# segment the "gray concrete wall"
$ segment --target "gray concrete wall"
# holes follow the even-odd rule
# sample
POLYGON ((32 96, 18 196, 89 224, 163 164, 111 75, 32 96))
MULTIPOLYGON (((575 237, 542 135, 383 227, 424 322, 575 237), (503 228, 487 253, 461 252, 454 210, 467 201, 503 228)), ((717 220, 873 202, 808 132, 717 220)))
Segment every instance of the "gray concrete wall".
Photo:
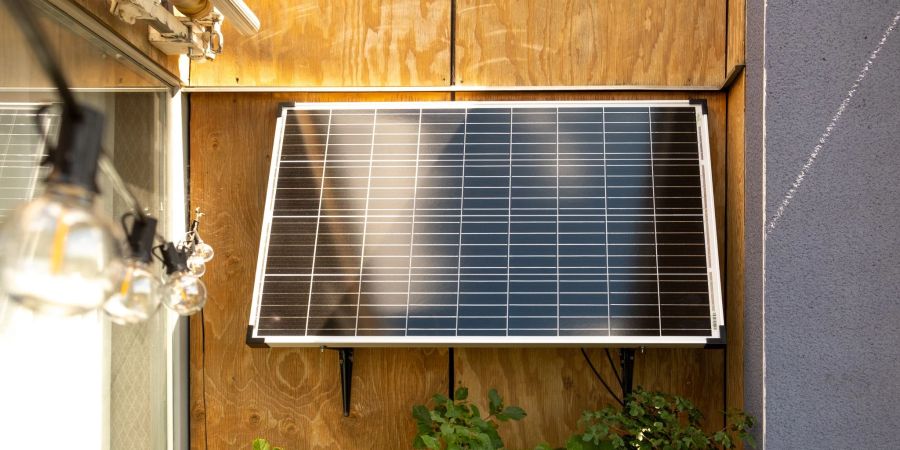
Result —
MULTIPOLYGON (((900 1, 848 0, 807 1, 767 0, 764 31, 753 22, 747 37, 759 47, 760 32, 764 33, 765 86, 759 71, 748 72, 748 120, 748 145, 748 165, 761 156, 764 161, 764 184, 763 202, 767 224, 779 217, 760 243, 760 222, 748 223, 748 258, 764 256, 763 273, 749 273, 747 305, 748 355, 746 368, 748 407, 764 414, 764 445, 770 449, 898 449, 895 434, 900 423, 900 29, 893 30, 875 59, 869 58, 900 9, 900 1), (822 137, 825 143, 780 218, 778 209, 822 137), (761 89, 765 90, 764 116, 757 108, 761 89), (869 69, 856 89, 853 85, 870 59, 869 69), (829 134, 827 128, 840 110, 840 115, 829 134)), ((761 12, 762 5, 750 5, 750 17, 761 12)), ((756 192, 748 192, 748 203, 761 200, 756 192)), ((762 55, 748 51, 748 65, 762 55)))

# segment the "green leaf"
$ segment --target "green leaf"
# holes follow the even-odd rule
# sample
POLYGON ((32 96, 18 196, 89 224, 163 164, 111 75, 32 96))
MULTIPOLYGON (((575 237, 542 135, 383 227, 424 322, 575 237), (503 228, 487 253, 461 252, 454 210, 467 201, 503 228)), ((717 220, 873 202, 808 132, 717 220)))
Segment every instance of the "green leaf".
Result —
POLYGON ((517 421, 522 419, 526 416, 526 412, 521 408, 517 406, 507 406, 501 413, 497 415, 498 419, 503 420, 513 420, 517 421), (505 418, 500 419, 501 415, 505 418))
POLYGON ((271 450, 271 446, 269 442, 267 440, 260 438, 258 438, 253 441, 253 450, 271 450))
POLYGON ((415 420, 417 424, 417 427, 420 432, 426 432, 431 430, 432 424, 432 420, 429 412, 427 408, 423 405, 415 405, 412 410, 412 415, 415 420))
POLYGON ((502 399, 499 395, 495 389, 491 388, 488 393, 489 401, 489 411, 491 415, 496 414, 501 411, 503 406, 502 399))
POLYGON ((422 442, 426 448, 431 449, 440 449, 440 445, 439 440, 433 437, 426 435, 422 435, 421 438, 422 442))
POLYGON ((464 387, 460 387, 455 391, 454 395, 454 399, 457 401, 462 401, 467 399, 468 397, 468 388, 464 387))

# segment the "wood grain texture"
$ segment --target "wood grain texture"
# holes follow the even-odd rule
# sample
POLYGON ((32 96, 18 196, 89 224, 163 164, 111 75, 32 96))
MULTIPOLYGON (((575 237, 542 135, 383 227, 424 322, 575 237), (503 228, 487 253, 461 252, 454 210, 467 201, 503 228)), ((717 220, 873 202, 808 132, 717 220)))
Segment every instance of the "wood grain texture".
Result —
POLYGON ((242 37, 226 20, 223 29, 225 37, 224 52, 212 63, 191 65, 191 86, 436 86, 449 84, 450 26, 450 2, 443 0, 354 0, 342 1, 320 0, 255 0, 246 2, 261 20, 261 32, 255 37, 242 37))
POLYGON ((134 47, 142 52, 175 77, 179 77, 178 62, 178 57, 167 55, 152 45, 148 40, 149 32, 149 27, 144 23, 139 22, 134 25, 129 24, 119 19, 109 12, 109 2, 105 0, 71 0, 76 4, 127 41, 134 47))
POLYGON ((283 101, 446 100, 446 95, 428 94, 411 95, 195 94, 191 95, 191 204, 206 211, 202 231, 204 239, 215 247, 217 255, 204 278, 209 290, 209 301, 202 314, 191 318, 191 448, 227 449, 248 447, 253 438, 263 436, 289 449, 376 448, 407 448, 415 429, 409 413, 413 404, 425 401, 434 392, 446 392, 448 380, 447 349, 358 349, 355 358, 351 418, 342 416, 337 353, 315 349, 258 349, 246 347, 245 339, 278 103, 283 101))
POLYGON ((538 0, 459 0, 457 19, 457 84, 475 86, 623 85, 660 86, 720 86, 724 81, 726 25, 726 0, 611 0, 607 1, 571 0, 548 1, 538 0))
MULTIPOLYGON (((574 429, 583 410, 594 409, 610 404, 610 399, 593 375, 578 349, 569 348, 551 349, 471 349, 456 349, 457 381, 470 387, 470 397, 482 401, 491 387, 496 387, 509 403, 521 406, 530 414, 523 422, 502 425, 501 431, 509 448, 530 448, 544 440, 560 446, 574 429)), ((724 426, 725 394, 725 352, 720 349, 654 349, 637 354, 635 370, 635 384, 646 388, 663 390, 684 396, 695 402, 706 418, 705 425, 710 431, 724 426)), ((726 94, 716 93, 702 95, 673 92, 509 93, 457 93, 457 100, 632 100, 705 98, 708 103, 716 217, 721 266, 725 267, 725 144, 726 94)), ((602 351, 594 348, 591 352, 595 364, 609 383, 614 379, 602 351)))
POLYGON ((745 64, 745 40, 746 18, 746 0, 727 0, 727 20, 728 24, 727 33, 727 44, 726 51, 727 55, 726 70, 726 74, 730 74, 734 70, 736 66, 745 64))
POLYGON ((727 103, 727 195, 726 200, 727 242, 728 256, 727 260, 726 307, 727 338, 728 342, 726 369, 727 379, 726 406, 730 409, 743 409, 743 345, 744 277, 744 214, 745 198, 744 167, 744 117, 745 73, 741 73, 728 92, 727 103))

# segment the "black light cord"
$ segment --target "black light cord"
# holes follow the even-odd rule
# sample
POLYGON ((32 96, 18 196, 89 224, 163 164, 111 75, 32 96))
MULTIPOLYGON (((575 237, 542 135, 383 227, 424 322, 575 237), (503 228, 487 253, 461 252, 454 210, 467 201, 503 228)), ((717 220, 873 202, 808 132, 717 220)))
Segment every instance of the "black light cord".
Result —
POLYGON ((588 354, 584 348, 580 348, 581 352, 589 366, 599 381, 607 391, 621 406, 625 405, 621 398, 615 393, 603 378, 592 362, 588 354))
POLYGON ((32 6, 28 0, 3 0, 14 19, 32 48, 38 61, 55 86, 65 107, 64 114, 80 115, 80 108, 77 103, 60 68, 57 64, 52 54, 45 38, 38 25, 32 6))

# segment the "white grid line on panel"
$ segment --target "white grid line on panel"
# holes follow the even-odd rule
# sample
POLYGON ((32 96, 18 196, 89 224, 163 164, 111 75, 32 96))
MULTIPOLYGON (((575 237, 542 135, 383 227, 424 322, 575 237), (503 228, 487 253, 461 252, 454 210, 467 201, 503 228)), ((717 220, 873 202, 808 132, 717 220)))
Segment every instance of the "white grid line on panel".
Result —
POLYGON ((416 206, 419 169, 419 162, 421 135, 422 118, 423 110, 419 109, 419 115, 417 137, 416 160, 415 177, 413 188, 412 217, 410 229, 409 258, 409 274, 407 286, 406 321, 404 335, 408 335, 409 315, 409 308, 411 293, 413 265, 413 251, 415 247, 414 240, 416 234, 415 229, 416 206))
MULTIPOLYGON (((322 206, 324 198, 326 176, 328 157, 328 144, 330 139, 330 135, 328 135, 325 142, 322 173, 322 178, 320 186, 319 199, 319 204, 318 213, 316 219, 316 234, 314 240, 314 246, 312 254, 310 277, 310 284, 308 296, 307 312, 304 333, 307 337, 309 334, 309 318, 311 310, 312 300, 315 281, 315 265, 318 246, 318 242, 322 213, 322 206)), ((326 129, 330 130, 331 126, 332 116, 331 110, 329 110, 328 124, 326 129)))

